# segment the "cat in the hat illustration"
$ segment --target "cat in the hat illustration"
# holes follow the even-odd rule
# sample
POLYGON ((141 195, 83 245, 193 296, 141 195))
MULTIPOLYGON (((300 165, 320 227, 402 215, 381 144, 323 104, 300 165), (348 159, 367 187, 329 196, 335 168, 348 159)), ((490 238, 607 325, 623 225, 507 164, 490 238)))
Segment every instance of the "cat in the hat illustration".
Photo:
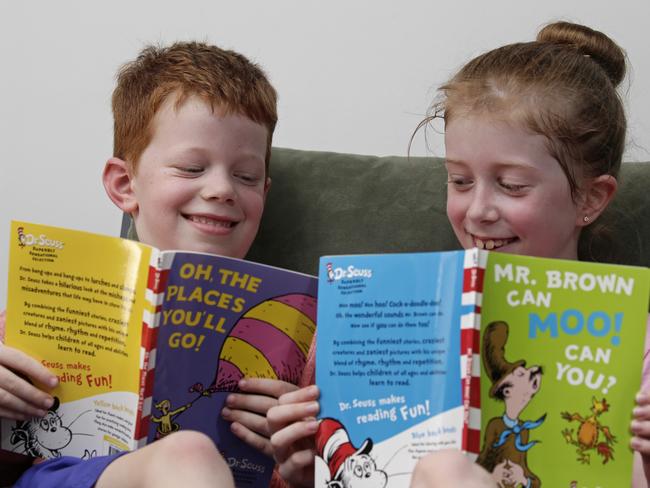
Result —
POLYGON ((372 440, 368 438, 358 447, 354 447, 344 426, 338 420, 331 418, 324 418, 320 422, 316 436, 316 455, 328 466, 329 472, 328 488, 383 488, 387 485, 388 476, 384 470, 377 468, 375 460, 369 455, 373 445, 372 440))
POLYGON ((489 397, 505 402, 505 411, 503 416, 490 419, 485 430, 483 447, 477 462, 489 471, 499 486, 537 488, 541 487, 541 480, 529 469, 527 461, 528 452, 538 441, 529 441, 530 434, 545 421, 546 414, 535 421, 521 421, 520 415, 541 387, 542 368, 536 365, 526 368, 526 361, 522 359, 510 363, 505 357, 505 346, 508 338, 509 328, 507 322, 497 321, 489 324, 484 332, 481 353, 484 368, 492 384, 489 397))

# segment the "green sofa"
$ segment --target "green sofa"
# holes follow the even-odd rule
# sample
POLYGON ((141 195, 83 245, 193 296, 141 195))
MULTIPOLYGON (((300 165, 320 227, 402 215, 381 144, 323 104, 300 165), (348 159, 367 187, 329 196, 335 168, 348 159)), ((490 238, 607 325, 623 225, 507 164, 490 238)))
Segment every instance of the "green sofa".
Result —
MULTIPOLYGON (((332 254, 407 252, 454 249, 459 247, 445 214, 446 173, 441 159, 414 157, 381 157, 273 148, 271 164, 272 183, 260 232, 248 256, 252 260, 313 274, 317 272, 318 260, 321 255, 332 254)), ((650 163, 625 163, 620 178, 619 193, 602 220, 609 228, 610 239, 601 237, 581 244, 581 258, 621 263, 650 266, 650 163)))

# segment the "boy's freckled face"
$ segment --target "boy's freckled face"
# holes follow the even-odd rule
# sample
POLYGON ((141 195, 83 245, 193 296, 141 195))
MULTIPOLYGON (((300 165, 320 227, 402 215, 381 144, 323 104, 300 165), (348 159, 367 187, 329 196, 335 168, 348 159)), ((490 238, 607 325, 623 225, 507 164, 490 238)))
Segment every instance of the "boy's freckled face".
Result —
POLYGON ((545 138, 495 118, 469 115, 455 118, 448 123, 445 131, 446 163, 449 177, 447 207, 447 214, 458 240, 464 248, 478 247, 516 254, 557 258, 576 259, 580 228, 577 223, 581 217, 571 195, 568 180, 557 160, 548 152, 545 138))
POLYGON ((222 115, 216 106, 214 113, 209 104, 196 97, 190 97, 178 108, 174 107, 175 99, 171 96, 161 107, 154 118, 152 140, 143 152, 131 181, 138 208, 133 214, 139 238, 143 242, 160 248, 206 252, 241 258, 245 256, 258 230, 269 182, 265 173, 265 158, 268 133, 266 127, 238 114, 222 115))

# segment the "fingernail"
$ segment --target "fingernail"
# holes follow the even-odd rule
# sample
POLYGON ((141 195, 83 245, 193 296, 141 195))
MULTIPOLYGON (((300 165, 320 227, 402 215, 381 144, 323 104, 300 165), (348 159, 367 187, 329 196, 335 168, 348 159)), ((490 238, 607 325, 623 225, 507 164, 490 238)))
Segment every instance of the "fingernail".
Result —
MULTIPOLYGON (((54 404, 54 400, 52 397, 48 397, 50 398, 46 398, 42 403, 42 405, 45 409, 49 410, 52 406, 54 404)), ((45 415, 45 414, 46 413, 42 414, 45 415)))
POLYGON ((641 424, 642 423, 636 420, 633 420, 630 425, 630 429, 633 433, 637 433, 637 431, 639 428, 641 424))
POLYGON ((316 420, 312 420, 312 421, 307 422, 307 426, 308 431, 312 432, 316 432, 318 428, 319 424, 320 423, 316 420))
POLYGON ((311 394, 318 394, 318 387, 315 385, 310 385, 308 388, 308 392, 311 394))
POLYGON ((633 437, 630 441, 630 445, 632 449, 636 450, 640 448, 640 442, 638 438, 637 437, 633 437))
POLYGON ((228 419, 229 419, 231 414, 231 410, 227 407, 224 407, 221 413, 223 418, 228 419))
POLYGON ((247 380, 245 379, 241 379, 238 383, 238 385, 240 389, 244 389, 247 385, 247 380))
POLYGON ((642 410, 640 407, 635 407, 632 412, 634 416, 637 416, 641 414, 642 410))
POLYGON ((317 402, 310 402, 306 407, 307 412, 311 414, 314 414, 318 412, 319 410, 319 403, 317 402))
POLYGON ((53 388, 57 386, 59 381, 58 378, 59 377, 53 376, 55 377, 51 377, 48 381, 48 385, 53 388))

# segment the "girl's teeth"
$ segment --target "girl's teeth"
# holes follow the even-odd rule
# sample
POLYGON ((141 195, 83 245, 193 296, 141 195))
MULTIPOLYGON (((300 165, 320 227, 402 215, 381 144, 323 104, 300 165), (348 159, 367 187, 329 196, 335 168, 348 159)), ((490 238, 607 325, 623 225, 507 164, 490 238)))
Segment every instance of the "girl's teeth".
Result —
POLYGON ((477 247, 480 249, 484 249, 491 250, 499 248, 507 244, 510 240, 496 239, 489 239, 485 241, 478 238, 474 238, 475 247, 477 247))

